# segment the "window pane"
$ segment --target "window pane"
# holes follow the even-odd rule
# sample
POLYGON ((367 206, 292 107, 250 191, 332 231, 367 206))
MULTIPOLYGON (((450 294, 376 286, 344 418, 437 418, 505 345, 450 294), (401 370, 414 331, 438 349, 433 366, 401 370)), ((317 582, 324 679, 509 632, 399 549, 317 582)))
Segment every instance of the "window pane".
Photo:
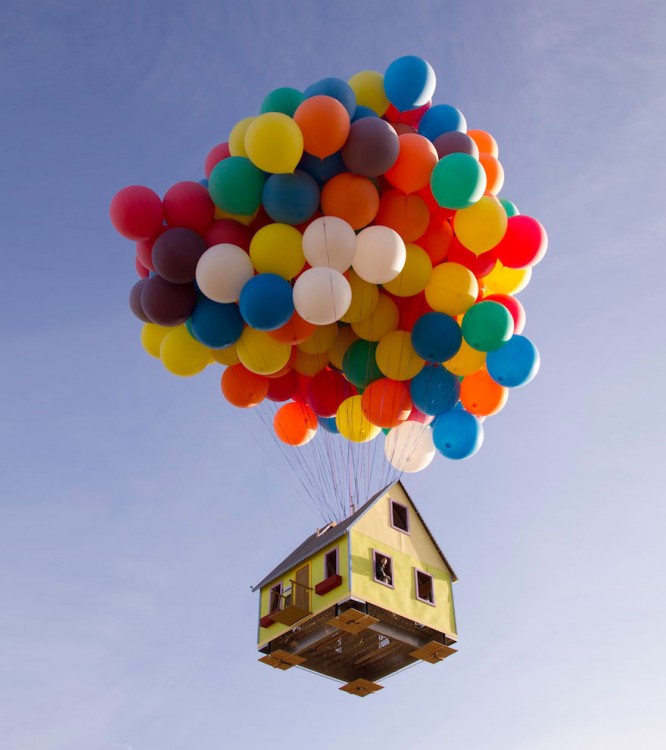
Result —
POLYGON ((409 528, 408 523, 408 508, 395 502, 392 502, 392 526, 401 530, 407 532, 409 528))

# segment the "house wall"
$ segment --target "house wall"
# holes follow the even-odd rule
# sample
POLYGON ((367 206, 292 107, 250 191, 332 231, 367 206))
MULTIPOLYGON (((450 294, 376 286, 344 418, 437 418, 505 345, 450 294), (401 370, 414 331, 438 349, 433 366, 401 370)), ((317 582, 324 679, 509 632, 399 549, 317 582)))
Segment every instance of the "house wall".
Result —
POLYGON ((451 574, 408 498, 400 486, 396 485, 358 520, 350 530, 351 557, 352 561, 351 594, 359 598, 450 635, 457 635, 452 594, 451 574), (393 561, 393 589, 374 580, 373 553, 375 549, 391 557, 393 561), (435 606, 419 601, 416 597, 414 568, 424 571, 433 576, 435 606), (409 507, 410 534, 406 534, 391 527, 389 498, 409 507))
MULTIPOLYGON (((340 601, 349 598, 349 556, 348 533, 344 535, 320 550, 312 557, 300 563, 269 583, 261 589, 260 598, 260 618, 269 613, 270 593, 271 588, 281 581, 284 589, 291 585, 289 581, 295 578, 295 572, 306 564, 310 563, 310 569, 311 603, 313 614, 320 612, 340 601), (324 556, 337 545, 338 549, 339 574, 342 578, 342 583, 321 597, 314 592, 315 585, 324 579, 324 556)), ((260 647, 294 627, 275 622, 267 628, 259 627, 258 646, 260 647)))

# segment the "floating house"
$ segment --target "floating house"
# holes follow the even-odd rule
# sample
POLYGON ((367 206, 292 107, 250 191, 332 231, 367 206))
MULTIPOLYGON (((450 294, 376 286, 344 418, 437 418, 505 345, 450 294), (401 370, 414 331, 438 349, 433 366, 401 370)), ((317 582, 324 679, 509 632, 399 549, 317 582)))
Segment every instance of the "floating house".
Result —
POLYGON ((260 592, 258 648, 261 662, 281 670, 299 666, 343 682, 342 690, 362 697, 382 689, 379 680, 420 660, 435 664, 453 654, 457 633, 452 593, 455 574, 403 485, 398 481, 378 493, 342 522, 328 524, 309 537, 252 589, 260 592))

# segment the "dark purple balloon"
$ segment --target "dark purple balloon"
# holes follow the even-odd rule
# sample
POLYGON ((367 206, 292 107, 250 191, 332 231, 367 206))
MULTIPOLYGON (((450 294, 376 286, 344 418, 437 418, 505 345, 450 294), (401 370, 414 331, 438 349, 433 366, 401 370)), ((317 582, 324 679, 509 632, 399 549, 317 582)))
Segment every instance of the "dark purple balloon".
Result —
POLYGON ((341 151, 342 159, 350 172, 367 177, 377 177, 385 173, 397 160, 399 152, 399 140, 394 128, 387 122, 378 118, 369 117, 358 120, 351 125, 349 136, 341 151))
POLYGON ((458 131, 448 131, 436 137, 433 143, 440 159, 451 153, 464 153, 472 156, 478 159, 479 155, 478 147, 471 137, 465 133, 458 131))
POLYGON ((205 240, 196 232, 190 229, 180 227, 167 230, 154 242, 152 253, 152 260, 156 271, 163 278, 173 283, 182 284, 194 281, 196 268, 198 261, 207 248, 205 240))
POLYGON ((130 291, 129 298, 129 305, 132 312, 139 320, 149 323, 151 320, 147 316, 142 307, 141 300, 142 291, 149 279, 147 278, 142 278, 134 284, 130 291))
POLYGON ((158 276, 152 276, 143 287, 141 294, 141 304, 143 311, 150 321, 157 324, 170 327, 182 324, 190 317, 196 305, 197 299, 197 294, 194 284, 174 284, 158 276))

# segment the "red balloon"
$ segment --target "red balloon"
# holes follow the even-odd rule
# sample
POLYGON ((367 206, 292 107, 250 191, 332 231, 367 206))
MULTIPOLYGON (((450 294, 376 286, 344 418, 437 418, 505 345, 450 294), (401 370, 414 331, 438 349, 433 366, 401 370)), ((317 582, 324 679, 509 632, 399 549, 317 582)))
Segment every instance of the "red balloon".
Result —
POLYGON ((157 194, 149 188, 142 186, 130 186, 120 190, 113 198, 110 205, 110 218, 115 229, 123 236, 131 240, 138 240, 149 239, 156 235, 164 219, 163 207, 162 202, 157 194))
MULTIPOLYGON (((419 318, 426 313, 433 312, 432 308, 427 303, 424 292, 420 292, 415 295, 407 297, 398 297, 390 294, 391 298, 398 306, 399 314, 399 330, 411 331, 414 325, 419 318)), ((388 292, 384 291, 385 295, 388 292)))
POLYGON ((427 425, 431 423, 435 419, 435 415, 427 415, 423 413, 415 407, 413 406, 411 411, 406 421, 412 421, 427 425))
POLYGON ((152 252, 155 241, 166 231, 168 227, 162 225, 154 236, 149 239, 139 240, 136 244, 136 254, 142 265, 150 271, 155 271, 154 265, 152 259, 152 252))
POLYGON ((524 329, 526 318, 525 310, 521 302, 516 298, 510 295, 504 294, 493 294, 483 297, 483 301, 494 301, 506 306, 514 321, 514 334, 521 334, 524 329))
POLYGON ((434 266, 444 262, 447 258, 448 250, 451 243, 454 238, 453 230, 448 220, 437 215, 431 217, 426 231, 421 237, 416 240, 416 244, 423 248, 428 254, 434 266))
POLYGON ((199 183, 191 181, 184 181, 174 184, 166 193, 163 200, 164 212, 167 224, 171 227, 182 227, 191 229, 203 235, 213 220, 215 211, 215 207, 206 188, 199 183))
POLYGON ((418 108, 401 112, 397 110, 391 103, 383 117, 392 123, 399 123, 414 126, 418 125, 418 124, 425 113, 431 106, 432 102, 430 101, 418 108))
POLYGON ((150 270, 144 266, 138 256, 135 259, 135 267, 137 274, 140 279, 148 278, 150 274, 150 270))
POLYGON ((203 236, 208 248, 218 244, 232 244, 240 247, 249 252, 249 250, 252 234, 251 230, 246 226, 234 220, 228 219, 220 219, 212 222, 203 236))
POLYGON ((347 381, 341 373, 326 368, 313 376, 307 387, 307 402, 318 416, 331 417, 335 415, 340 404, 347 398, 358 393, 353 385, 347 381))
POLYGON ((545 229, 536 219, 525 215, 517 215, 509 218, 506 232, 503 238, 494 250, 498 259, 508 268, 521 269, 537 264, 546 253, 548 241, 545 229))
POLYGON ((493 269, 497 262, 497 258, 494 248, 477 256, 462 245, 458 239, 454 235, 448 249, 447 261, 457 263, 466 267, 478 278, 485 276, 493 269))
POLYGON ((269 215, 268 215, 263 206, 260 206, 256 214, 252 220, 249 225, 249 229, 253 235, 262 228, 267 225, 273 223, 273 221, 269 215))
POLYGON ((214 167, 221 161, 230 156, 230 152, 228 143, 224 142, 213 147, 208 154, 205 161, 205 174, 207 179, 209 177, 214 167))
POLYGON ((412 243, 425 232, 429 224, 430 216, 427 205, 421 197, 415 194, 407 195, 397 190, 390 190, 381 195, 379 209, 375 218, 374 223, 387 226, 393 229, 401 236, 405 243, 412 243))
POLYGON ((300 385, 298 375, 295 371, 291 370, 285 374, 276 378, 269 378, 269 383, 267 399, 278 402, 290 400, 298 390, 300 385))

